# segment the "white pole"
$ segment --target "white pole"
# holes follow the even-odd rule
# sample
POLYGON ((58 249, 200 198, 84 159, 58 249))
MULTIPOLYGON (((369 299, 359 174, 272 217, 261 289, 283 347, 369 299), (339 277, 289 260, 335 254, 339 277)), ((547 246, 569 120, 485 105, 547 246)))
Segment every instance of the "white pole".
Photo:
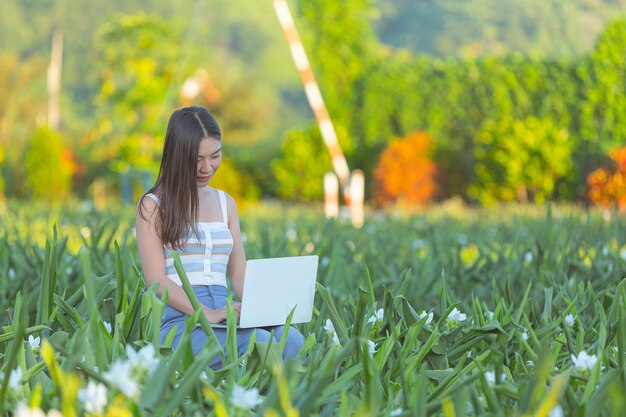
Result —
POLYGON ((61 29, 55 29, 53 33, 50 62, 47 73, 48 91, 48 127, 54 130, 58 130, 60 123, 60 99, 61 79, 63 44, 63 35, 61 29))
POLYGON ((336 175, 332 172, 329 172, 324 175, 324 203, 325 213, 327 218, 337 218, 339 211, 338 184, 338 180, 336 175))
POLYGON ((351 183, 350 188, 351 200, 350 209, 353 227, 359 228, 363 226, 364 222, 364 173, 360 170, 354 170, 351 176, 351 183))

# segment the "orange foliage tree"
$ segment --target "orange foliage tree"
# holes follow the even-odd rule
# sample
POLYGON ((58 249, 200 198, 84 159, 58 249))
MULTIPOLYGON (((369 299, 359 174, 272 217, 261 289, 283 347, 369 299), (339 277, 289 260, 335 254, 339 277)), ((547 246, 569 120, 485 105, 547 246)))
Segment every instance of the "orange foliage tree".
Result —
POLYGON ((403 138, 393 139, 381 154, 377 165, 374 171, 374 189, 373 194, 375 202, 382 205, 392 203, 397 203, 405 205, 425 204, 437 194, 438 188, 434 178, 437 170, 435 163, 430 159, 430 138, 425 132, 414 132, 403 138))
POLYGON ((588 196, 592 203, 598 205, 608 208, 614 206, 622 210, 626 210, 626 147, 614 149, 610 154, 610 158, 616 163, 617 167, 616 171, 612 173, 608 170, 604 168, 599 168, 588 175, 587 179, 587 183, 589 187, 588 196))

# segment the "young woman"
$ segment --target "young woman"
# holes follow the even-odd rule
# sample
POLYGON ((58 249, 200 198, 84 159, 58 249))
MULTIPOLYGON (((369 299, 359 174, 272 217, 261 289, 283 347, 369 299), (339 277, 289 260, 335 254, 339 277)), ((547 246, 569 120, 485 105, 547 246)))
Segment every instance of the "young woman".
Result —
MULTIPOLYGON (((176 110, 170 118, 166 133, 160 168, 155 184, 138 202, 136 221, 136 235, 143 272, 148 286, 158 283, 158 295, 167 287, 169 296, 161 324, 161 344, 170 330, 178 326, 172 347, 176 348, 184 331, 186 315, 193 313, 193 308, 181 285, 180 279, 174 267, 171 252, 178 252, 187 275, 199 300, 203 305, 203 311, 210 323, 219 323, 226 319, 227 275, 236 296, 241 300, 246 262, 235 201, 227 193, 208 186, 221 163, 221 130, 212 115, 202 107, 192 106, 176 110)), ((246 351, 252 332, 256 331, 256 341, 269 343, 272 329, 275 342, 280 341, 284 331, 288 332, 283 357, 294 357, 305 342, 303 336, 293 327, 278 326, 265 329, 237 329, 237 342, 239 355, 246 351)), ((206 342, 208 335, 197 325, 192 332, 192 349, 196 354, 206 342)), ((226 329, 215 328, 214 332, 225 351, 226 329)), ((218 354, 211 363, 212 368, 222 367, 218 354)), ((241 304, 233 302, 234 311, 239 315, 241 304)))

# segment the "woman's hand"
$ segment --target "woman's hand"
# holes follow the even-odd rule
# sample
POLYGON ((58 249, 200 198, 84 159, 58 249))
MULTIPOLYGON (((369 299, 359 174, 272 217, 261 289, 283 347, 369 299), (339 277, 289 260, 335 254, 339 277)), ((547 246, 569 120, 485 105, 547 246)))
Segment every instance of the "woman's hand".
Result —
MULTIPOLYGON (((206 306, 203 306, 204 313, 210 323, 217 324, 224 322, 227 318, 227 311, 226 306, 221 307, 216 309, 212 309, 206 306)), ((238 320, 240 316, 241 304, 238 302, 233 302, 232 306, 235 312, 237 318, 238 320)))

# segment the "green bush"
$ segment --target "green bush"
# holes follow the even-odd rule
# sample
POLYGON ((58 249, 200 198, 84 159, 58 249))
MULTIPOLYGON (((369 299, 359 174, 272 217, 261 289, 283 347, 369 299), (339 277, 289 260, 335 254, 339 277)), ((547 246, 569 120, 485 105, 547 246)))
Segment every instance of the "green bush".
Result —
POLYGON ((554 195, 557 182, 567 177, 572 172, 572 164, 571 160, 572 146, 567 130, 558 126, 551 119, 538 119, 533 116, 522 120, 508 118, 498 122, 487 121, 478 134, 474 148, 475 164, 475 178, 469 189, 469 194, 484 204, 492 204, 498 201, 533 201, 542 203, 554 195))
POLYGON ((34 132, 26 151, 25 157, 26 177, 26 183, 34 199, 42 199, 50 202, 57 201, 62 201, 70 194, 72 186, 72 175, 74 168, 74 163, 70 151, 64 144, 64 140, 60 134, 47 127, 40 127, 34 132))
POLYGON ((273 161, 271 168, 278 183, 278 193, 280 197, 301 201, 321 200, 323 193, 323 177, 325 173, 333 170, 328 152, 324 145, 318 128, 314 125, 306 131, 295 131, 288 134, 281 147, 282 153, 281 158, 273 161))

